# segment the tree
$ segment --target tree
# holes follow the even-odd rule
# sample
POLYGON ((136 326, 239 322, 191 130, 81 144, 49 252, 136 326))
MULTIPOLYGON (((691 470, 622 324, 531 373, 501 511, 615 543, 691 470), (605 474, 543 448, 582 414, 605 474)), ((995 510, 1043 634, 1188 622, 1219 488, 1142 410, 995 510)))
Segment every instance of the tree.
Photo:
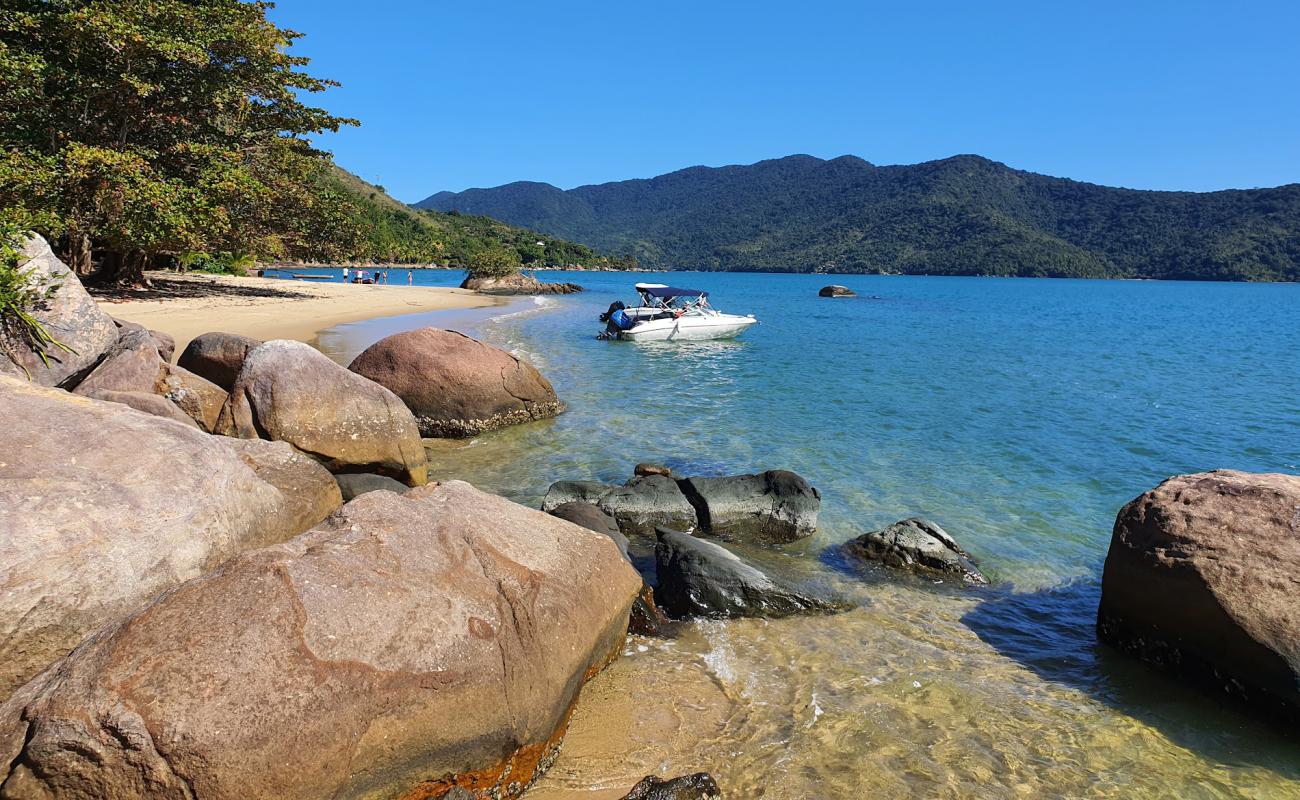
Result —
POLYGON ((470 263, 468 269, 469 277, 505 277, 517 273, 520 268, 520 260, 517 252, 500 247, 493 247, 477 254, 470 263))
POLYGON ((271 2, 235 0, 6 0, 11 10, 0 16, 0 201, 6 219, 60 238, 62 252, 80 274, 90 273, 92 251, 100 251, 102 276, 118 282, 139 283, 146 263, 191 251, 247 252, 263 256, 317 256, 347 249, 357 236, 354 226, 338 224, 354 214, 344 194, 317 191, 330 160, 303 137, 358 123, 303 103, 298 94, 320 92, 335 84, 301 72, 308 60, 287 52, 300 34, 274 26, 265 16, 271 2))

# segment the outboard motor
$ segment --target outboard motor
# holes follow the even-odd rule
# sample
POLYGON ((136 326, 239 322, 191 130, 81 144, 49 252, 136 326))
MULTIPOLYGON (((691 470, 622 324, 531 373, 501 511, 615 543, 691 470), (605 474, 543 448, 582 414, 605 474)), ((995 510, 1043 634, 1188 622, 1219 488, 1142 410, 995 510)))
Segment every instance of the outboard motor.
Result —
POLYGON ((620 301, 614 301, 609 307, 606 312, 602 313, 598 318, 600 322, 608 322, 611 318, 614 312, 622 310, 626 308, 625 304, 620 301))

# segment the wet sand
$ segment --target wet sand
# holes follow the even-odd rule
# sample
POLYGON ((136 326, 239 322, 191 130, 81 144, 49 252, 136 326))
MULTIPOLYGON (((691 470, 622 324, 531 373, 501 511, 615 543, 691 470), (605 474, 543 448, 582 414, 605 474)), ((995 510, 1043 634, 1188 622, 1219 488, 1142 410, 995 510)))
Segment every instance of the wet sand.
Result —
POLYGON ((361 285, 198 274, 151 273, 154 289, 96 294, 103 310, 115 317, 168 333, 176 340, 178 355, 192 338, 209 331, 224 331, 262 339, 284 338, 310 342, 324 329, 350 322, 423 312, 486 307, 503 304, 500 299, 457 288, 392 285, 361 285))

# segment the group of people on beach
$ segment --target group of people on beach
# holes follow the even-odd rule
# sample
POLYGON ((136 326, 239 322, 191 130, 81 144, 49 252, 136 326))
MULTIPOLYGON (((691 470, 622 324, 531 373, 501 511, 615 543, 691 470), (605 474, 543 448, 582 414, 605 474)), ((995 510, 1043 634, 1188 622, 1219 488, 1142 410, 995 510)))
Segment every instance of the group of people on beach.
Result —
MULTIPOLYGON (((344 282, 358 283, 385 284, 389 283, 387 271, 375 271, 373 274, 367 270, 352 269, 345 267, 342 269, 344 282)), ((413 285, 413 271, 408 270, 408 285, 413 285)))

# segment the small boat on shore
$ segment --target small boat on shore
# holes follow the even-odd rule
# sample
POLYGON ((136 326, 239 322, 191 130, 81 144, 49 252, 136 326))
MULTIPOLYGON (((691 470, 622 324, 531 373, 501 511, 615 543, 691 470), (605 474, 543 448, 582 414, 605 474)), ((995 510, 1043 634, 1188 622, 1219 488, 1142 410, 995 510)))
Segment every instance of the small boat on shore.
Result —
POLYGON ((753 315, 742 316, 720 312, 709 305, 707 291, 672 287, 662 284, 639 283, 634 286, 642 301, 639 306, 629 307, 620 302, 613 303, 606 312, 600 315, 600 321, 606 323, 606 328, 597 338, 637 341, 706 340, 734 338, 758 322, 753 315))

